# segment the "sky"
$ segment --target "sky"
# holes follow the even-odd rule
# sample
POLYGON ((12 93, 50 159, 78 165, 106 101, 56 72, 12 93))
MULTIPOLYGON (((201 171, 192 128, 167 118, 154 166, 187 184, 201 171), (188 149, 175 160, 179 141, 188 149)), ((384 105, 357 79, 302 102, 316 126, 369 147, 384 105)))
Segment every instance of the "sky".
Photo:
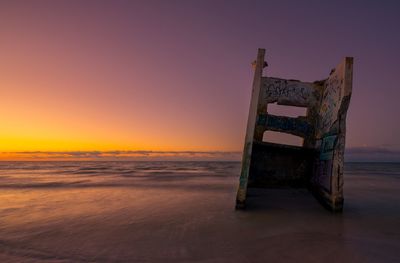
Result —
POLYGON ((129 156, 170 155, 184 152, 209 158, 226 154, 228 159, 239 158, 243 145, 249 105, 253 73, 251 62, 255 59, 258 48, 265 48, 268 67, 264 73, 269 76, 312 81, 326 78, 331 70, 346 56, 354 56, 353 94, 347 118, 346 153, 351 160, 400 160, 399 88, 397 84, 400 40, 398 29, 400 22, 400 2, 396 1, 190 1, 12 1, 0 0, 0 159, 17 159, 53 156, 57 158, 76 158, 80 156, 117 155, 129 156))

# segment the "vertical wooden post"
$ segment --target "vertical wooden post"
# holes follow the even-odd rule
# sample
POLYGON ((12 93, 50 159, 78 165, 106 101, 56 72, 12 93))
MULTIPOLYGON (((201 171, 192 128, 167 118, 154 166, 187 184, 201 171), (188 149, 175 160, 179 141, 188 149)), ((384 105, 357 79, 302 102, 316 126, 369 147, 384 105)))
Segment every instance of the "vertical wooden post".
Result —
POLYGON ((246 132, 243 154, 242 161, 241 173, 239 182, 239 186, 236 199, 236 208, 241 209, 245 208, 245 204, 247 192, 247 185, 250 167, 255 128, 257 116, 258 105, 260 94, 262 74, 264 66, 265 49, 258 49, 258 53, 255 68, 250 105, 249 113, 246 132))
POLYGON ((342 211, 344 199, 343 194, 343 183, 344 161, 345 142, 346 132, 346 118, 347 112, 349 105, 352 92, 353 61, 353 57, 346 57, 339 68, 340 70, 339 74, 341 75, 342 79, 342 85, 339 97, 339 105, 337 119, 338 124, 337 135, 337 140, 333 150, 333 159, 331 179, 331 202, 330 206, 332 211, 342 211))

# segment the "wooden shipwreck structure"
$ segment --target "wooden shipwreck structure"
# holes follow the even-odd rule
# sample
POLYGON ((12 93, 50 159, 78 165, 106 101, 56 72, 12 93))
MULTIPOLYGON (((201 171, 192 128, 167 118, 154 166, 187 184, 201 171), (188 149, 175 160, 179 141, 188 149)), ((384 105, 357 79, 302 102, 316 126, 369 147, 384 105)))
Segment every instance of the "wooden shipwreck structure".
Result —
POLYGON ((263 76, 263 69, 268 64, 264 61, 265 49, 259 49, 256 61, 252 92, 242 163, 240 179, 236 202, 236 208, 244 208, 246 204, 247 192, 249 188, 307 187, 324 206, 333 211, 341 211, 343 206, 343 177, 346 124, 346 115, 350 100, 352 89, 352 78, 353 58, 347 57, 332 71, 326 80, 311 82, 304 82, 263 76), (296 146, 263 142, 263 135, 265 131, 273 131, 291 134, 303 138, 302 146, 296 146), (306 115, 297 118, 268 114, 268 106, 271 102, 280 105, 307 107, 306 115))

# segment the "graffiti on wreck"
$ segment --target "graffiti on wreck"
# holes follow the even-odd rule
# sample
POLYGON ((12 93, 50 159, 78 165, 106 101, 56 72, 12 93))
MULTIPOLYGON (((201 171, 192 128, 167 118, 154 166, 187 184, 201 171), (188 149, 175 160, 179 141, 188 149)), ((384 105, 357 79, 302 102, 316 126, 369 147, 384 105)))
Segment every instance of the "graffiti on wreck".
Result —
POLYGON ((308 187, 323 204, 332 211, 341 211, 343 207, 343 172, 346 124, 346 115, 351 96, 353 61, 352 57, 347 57, 333 70, 326 79, 312 82, 303 82, 290 79, 284 79, 262 76, 262 67, 264 60, 265 49, 260 49, 257 58, 257 65, 253 85, 253 93, 257 90, 257 96, 252 97, 249 117, 242 163, 242 168, 237 195, 236 208, 245 208, 248 188, 288 186, 308 187), (295 117, 273 115, 268 109, 270 103, 281 105, 303 107, 308 109, 304 115, 295 117), (295 147, 289 147, 287 134, 290 134, 303 142, 295 147), (263 143, 266 136, 271 134, 283 140, 265 140, 273 143, 263 143))
POLYGON ((257 117, 256 124, 261 126, 265 126, 267 122, 267 114, 258 114, 257 117))
POLYGON ((309 84, 303 82, 295 81, 273 78, 265 78, 264 83, 264 96, 268 103, 279 101, 289 102, 295 105, 303 105, 308 106, 309 102, 315 100, 313 87, 309 84))
POLYGON ((331 192, 332 185, 331 180, 332 182, 332 173, 334 150, 338 140, 337 141, 338 135, 331 135, 329 136, 325 136, 321 141, 319 159, 316 163, 316 171, 314 172, 315 176, 313 178, 314 183, 323 187, 326 191, 331 192))
POLYGON ((325 136, 322 140, 320 150, 320 160, 331 160, 333 157, 333 153, 336 142, 337 135, 333 135, 331 136, 325 136))
POLYGON ((313 178, 313 183, 314 183, 324 188, 327 192, 331 193, 331 181, 332 171, 333 161, 331 160, 319 160, 321 161, 317 161, 316 170, 314 173, 315 175, 313 178))
POLYGON ((281 116, 268 115, 266 124, 267 128, 271 130, 282 131, 293 133, 294 133, 305 136, 310 134, 313 130, 312 126, 306 121, 302 120, 298 118, 280 117, 281 116))
POLYGON ((336 73, 326 80, 320 111, 320 122, 319 126, 320 130, 324 133, 328 131, 337 118, 338 114, 339 106, 341 99, 341 92, 343 84, 343 79, 339 78, 336 73))

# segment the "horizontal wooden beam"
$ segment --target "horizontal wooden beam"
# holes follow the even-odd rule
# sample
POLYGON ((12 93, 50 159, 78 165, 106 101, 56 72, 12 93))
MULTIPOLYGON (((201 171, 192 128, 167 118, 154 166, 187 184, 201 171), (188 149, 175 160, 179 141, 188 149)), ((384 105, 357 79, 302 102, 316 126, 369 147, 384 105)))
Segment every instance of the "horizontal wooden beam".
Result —
POLYGON ((300 117, 294 118, 282 116, 279 116, 267 114, 268 115, 257 115, 257 125, 264 126, 266 130, 268 130, 287 133, 305 138, 309 136, 313 133, 314 127, 309 123, 305 117, 300 117))
POLYGON ((312 107, 318 104, 322 91, 322 86, 317 83, 313 83, 303 82, 295 80, 288 80, 276 78, 266 77, 262 77, 262 86, 260 96, 262 96, 262 100, 268 103, 272 103, 276 102, 279 104, 284 105, 306 107, 312 107))

